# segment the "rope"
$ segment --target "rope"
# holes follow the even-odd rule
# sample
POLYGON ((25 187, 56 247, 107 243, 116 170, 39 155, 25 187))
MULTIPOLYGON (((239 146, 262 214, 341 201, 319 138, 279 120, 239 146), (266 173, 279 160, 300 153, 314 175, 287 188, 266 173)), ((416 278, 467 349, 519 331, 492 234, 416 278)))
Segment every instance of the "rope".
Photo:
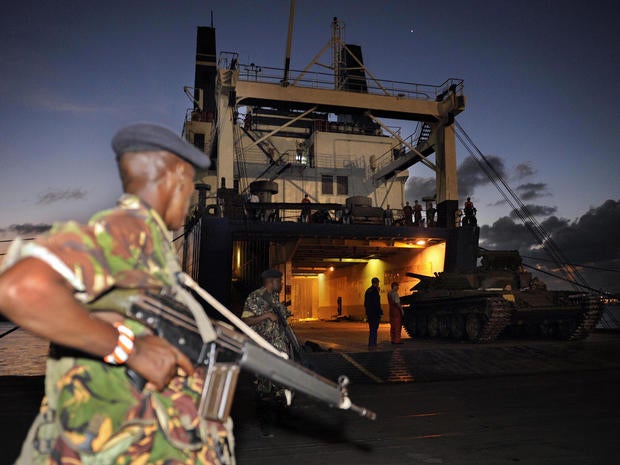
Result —
POLYGON ((470 154, 478 164, 489 179, 498 190, 506 202, 513 210, 526 227, 533 235, 546 252, 549 254, 556 264, 562 271, 567 281, 577 287, 590 288, 586 280, 575 267, 571 265, 560 249, 557 246, 551 237, 534 217, 525 204, 521 201, 519 197, 510 187, 476 145, 461 125, 455 120, 455 126, 458 132, 454 131, 456 136, 463 146, 470 154))
MULTIPOLYGON (((576 264, 572 263, 574 264, 570 264, 571 266, 590 269, 601 271, 609 272, 620 273, 620 270, 602 267, 592 266, 590 265, 576 264)), ((522 258, 533 260, 540 261, 555 263, 553 260, 536 257, 521 255, 522 258)))
POLYGON ((583 285, 577 282, 553 273, 543 270, 537 268, 533 266, 527 264, 523 264, 524 267, 528 268, 555 278, 561 280, 565 281, 577 287, 585 288, 598 294, 600 293, 600 290, 591 287, 586 285, 583 285))

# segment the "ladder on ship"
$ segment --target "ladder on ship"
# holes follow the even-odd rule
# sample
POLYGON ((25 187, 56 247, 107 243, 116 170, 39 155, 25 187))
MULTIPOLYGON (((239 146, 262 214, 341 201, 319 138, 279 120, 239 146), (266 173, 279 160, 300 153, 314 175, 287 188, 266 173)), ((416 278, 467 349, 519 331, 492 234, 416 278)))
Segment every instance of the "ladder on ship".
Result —
MULTIPOLYGON (((419 134, 416 140, 415 144, 407 144, 411 149, 396 156, 391 149, 379 158, 390 157, 390 161, 382 166, 378 167, 373 176, 374 185, 377 186, 386 182, 390 179, 396 176, 401 172, 418 162, 423 161, 423 159, 420 155, 419 150, 426 145, 430 137, 432 130, 431 124, 422 121, 420 128, 419 134), (413 150, 414 146, 416 150, 413 150)), ((401 144, 403 143, 401 139, 401 144)))
MULTIPOLYGON (((271 163, 275 163, 276 159, 281 157, 280 153, 273 143, 268 139, 267 139, 257 144, 259 148, 265 155, 271 163), (273 158, 275 154, 277 157, 273 158)), ((243 125, 239 126, 250 139, 254 142, 260 139, 260 136, 250 129, 246 128, 243 125)))
POLYGON ((431 125, 427 122, 423 122, 421 127, 419 136, 416 143, 416 147, 418 150, 425 145, 428 141, 430 137, 432 130, 432 129, 431 125))

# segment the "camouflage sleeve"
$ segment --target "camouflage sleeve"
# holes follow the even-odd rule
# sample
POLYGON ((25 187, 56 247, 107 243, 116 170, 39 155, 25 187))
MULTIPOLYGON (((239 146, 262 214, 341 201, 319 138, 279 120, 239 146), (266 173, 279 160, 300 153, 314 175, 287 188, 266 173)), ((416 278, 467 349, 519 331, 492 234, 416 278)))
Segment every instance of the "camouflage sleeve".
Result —
POLYGON ((247 318, 255 316, 261 315, 263 312, 260 305, 260 298, 253 291, 247 298, 244 304, 242 315, 242 318, 247 318))
POLYGON ((83 302, 89 302, 114 286, 133 287, 140 285, 156 285, 155 279, 138 266, 138 261, 143 260, 143 253, 150 236, 144 223, 120 210, 100 217, 85 226, 73 221, 55 225, 50 232, 29 243, 23 244, 13 262, 28 257, 35 257, 45 262, 67 280, 74 289, 77 298, 83 302))

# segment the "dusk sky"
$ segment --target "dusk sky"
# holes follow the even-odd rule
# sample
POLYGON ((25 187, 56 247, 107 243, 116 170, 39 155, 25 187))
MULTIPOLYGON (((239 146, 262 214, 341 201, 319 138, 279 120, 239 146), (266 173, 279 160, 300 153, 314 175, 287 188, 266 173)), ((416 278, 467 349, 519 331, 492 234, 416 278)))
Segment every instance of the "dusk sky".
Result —
MULTIPOLYGON (((485 154, 496 156, 511 184, 544 214, 574 220, 608 199, 620 200, 620 139, 620 100, 617 80, 620 75, 618 13, 616 1, 565 2, 422 1, 297 1, 291 66, 301 70, 329 39, 331 18, 336 15, 346 23, 346 42, 362 45, 366 65, 378 78, 437 84, 452 76, 464 79, 468 106, 458 119, 485 154)), ((182 87, 193 83, 196 26, 209 24, 213 9, 219 50, 239 51, 240 61, 278 67, 283 65, 289 6, 288 0, 261 1, 67 1, 45 2, 26 0, 4 6, 0 24, 0 229, 25 223, 45 223, 72 218, 84 220, 95 210, 112 204, 121 191, 109 142, 116 129, 135 120, 156 121, 180 131, 186 108, 190 106, 182 87)), ((492 206, 500 196, 465 166, 460 197, 471 195, 479 208, 481 224, 490 224, 509 213, 504 205, 492 206)), ((431 172, 417 164, 410 176, 423 182, 431 172)), ((413 198, 419 192, 414 184, 408 188, 413 198)), ((467 156, 459 146, 459 162, 467 156)))

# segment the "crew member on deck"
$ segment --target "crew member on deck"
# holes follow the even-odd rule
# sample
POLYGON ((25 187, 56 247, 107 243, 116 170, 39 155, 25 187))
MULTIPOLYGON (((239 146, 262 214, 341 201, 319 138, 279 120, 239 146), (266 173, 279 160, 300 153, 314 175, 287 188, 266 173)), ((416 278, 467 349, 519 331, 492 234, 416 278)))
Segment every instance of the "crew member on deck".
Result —
POLYGON ((308 195, 307 192, 301 202, 302 204, 306 204, 302 207, 301 218, 302 222, 307 223, 309 222, 310 214, 310 210, 311 212, 309 205, 311 202, 308 195))
POLYGON ((404 223, 409 226, 413 224, 412 218, 413 214, 413 209, 410 205, 409 201, 406 201, 406 205, 403 207, 403 211, 404 223))
POLYGON ((414 224, 416 226, 420 226, 422 221, 422 207, 419 203, 417 199, 416 201, 415 199, 413 208, 414 224))

